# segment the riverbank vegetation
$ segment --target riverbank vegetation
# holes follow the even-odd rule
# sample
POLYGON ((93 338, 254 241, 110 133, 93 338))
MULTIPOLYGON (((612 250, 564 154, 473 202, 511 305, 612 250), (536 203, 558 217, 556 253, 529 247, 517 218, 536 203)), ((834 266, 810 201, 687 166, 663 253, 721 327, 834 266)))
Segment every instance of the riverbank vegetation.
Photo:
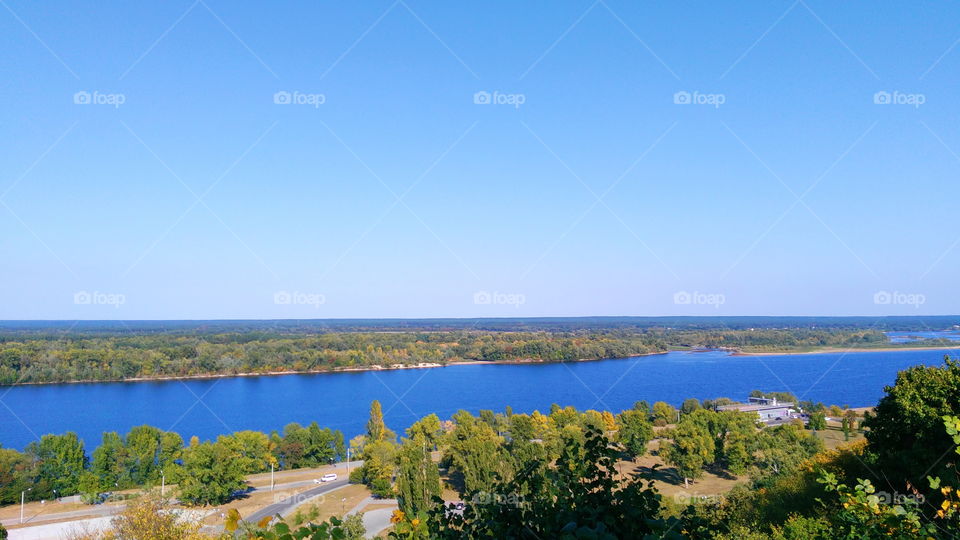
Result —
MULTIPOLYGON (((677 350, 723 349, 747 352, 800 352, 831 348, 858 349, 907 347, 914 344, 891 344, 885 334, 877 330, 843 327, 729 328, 722 326, 695 328, 613 326, 574 330, 533 330, 520 326, 520 330, 504 331, 461 329, 439 331, 411 329, 383 331, 317 329, 312 333, 300 328, 280 330, 261 329, 255 332, 224 332, 204 327, 191 330, 118 332, 36 329, 0 330, 0 385, 89 381, 113 381, 166 378, 390 368, 477 361, 496 362, 557 362, 618 358, 677 350)), ((957 343, 943 340, 924 342, 923 346, 946 346, 957 343)))

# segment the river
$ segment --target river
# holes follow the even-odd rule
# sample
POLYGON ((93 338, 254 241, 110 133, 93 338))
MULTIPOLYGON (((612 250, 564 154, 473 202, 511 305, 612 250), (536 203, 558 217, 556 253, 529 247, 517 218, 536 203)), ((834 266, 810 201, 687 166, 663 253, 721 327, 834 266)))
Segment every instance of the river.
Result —
POLYGON ((63 384, 0 388, 0 445, 20 449, 42 434, 75 431, 84 439, 89 453, 98 445, 103 431, 114 430, 125 433, 130 427, 144 423, 179 432, 187 441, 193 434, 205 439, 240 430, 280 431, 286 423, 317 421, 321 426, 342 430, 349 439, 363 430, 371 400, 381 400, 388 426, 400 432, 416 419, 432 412, 446 418, 460 408, 476 413, 480 409, 502 410, 508 404, 516 412, 547 411, 552 403, 618 411, 630 407, 636 400, 666 401, 677 406, 687 397, 745 400, 750 390, 789 391, 800 397, 829 404, 857 406, 873 406, 882 395, 884 386, 893 383, 898 371, 915 364, 940 365, 945 354, 958 355, 957 350, 889 351, 763 356, 733 356, 725 352, 677 352, 632 358, 557 364, 460 365, 437 368, 319 374, 111 383, 63 384))

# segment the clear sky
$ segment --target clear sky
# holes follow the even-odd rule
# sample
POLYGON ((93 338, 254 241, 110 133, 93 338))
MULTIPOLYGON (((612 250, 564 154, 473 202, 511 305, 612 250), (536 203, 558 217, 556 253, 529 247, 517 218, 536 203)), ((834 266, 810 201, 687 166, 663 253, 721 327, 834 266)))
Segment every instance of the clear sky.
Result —
POLYGON ((131 319, 645 315, 820 315, 947 314, 960 312, 958 201, 960 197, 959 5, 945 2, 590 2, 232 2, 217 0, 150 2, 37 2, 1 0, 0 10, 0 319, 131 319))

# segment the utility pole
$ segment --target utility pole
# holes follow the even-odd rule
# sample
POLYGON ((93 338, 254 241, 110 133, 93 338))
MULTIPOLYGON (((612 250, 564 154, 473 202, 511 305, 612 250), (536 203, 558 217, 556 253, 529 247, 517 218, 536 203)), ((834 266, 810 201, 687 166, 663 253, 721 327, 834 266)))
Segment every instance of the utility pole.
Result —
POLYGON ((166 473, 162 472, 161 495, 163 497, 165 494, 165 474, 166 473))
POLYGON ((347 475, 349 479, 350 467, 350 456, 351 452, 350 448, 347 448, 347 464, 346 462, 347 468, 347 475))
POLYGON ((271 491, 275 490, 274 489, 275 484, 274 483, 274 465, 275 464, 271 463, 271 491))

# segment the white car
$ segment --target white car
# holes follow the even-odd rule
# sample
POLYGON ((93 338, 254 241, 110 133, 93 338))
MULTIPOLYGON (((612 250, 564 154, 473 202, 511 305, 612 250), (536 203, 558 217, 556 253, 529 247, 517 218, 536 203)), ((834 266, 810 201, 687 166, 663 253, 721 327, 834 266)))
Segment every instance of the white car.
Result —
POLYGON ((332 473, 329 473, 324 475, 320 478, 320 482, 324 483, 334 481, 338 478, 336 474, 332 473))

